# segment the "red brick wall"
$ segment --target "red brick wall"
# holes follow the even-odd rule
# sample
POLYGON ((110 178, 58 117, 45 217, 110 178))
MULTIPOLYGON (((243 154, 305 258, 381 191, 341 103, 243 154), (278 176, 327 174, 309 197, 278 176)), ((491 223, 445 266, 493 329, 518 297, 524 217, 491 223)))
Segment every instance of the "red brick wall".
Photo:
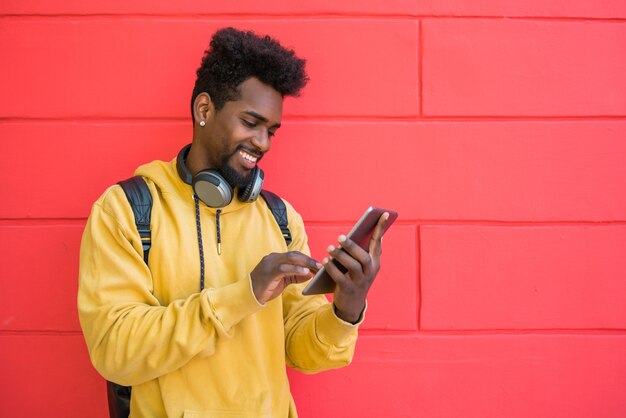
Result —
POLYGON ((107 417, 103 381, 90 365, 75 310, 79 237, 92 203, 107 186, 130 175, 137 165, 156 158, 169 160, 191 136, 188 103, 195 71, 212 32, 226 24, 272 34, 308 58, 311 82, 300 99, 287 99, 283 126, 264 164, 268 187, 290 200, 303 213, 316 257, 372 203, 399 210, 400 218, 386 237, 382 270, 371 293, 370 306, 352 366, 313 376, 289 373, 301 417, 426 417, 430 418, 563 417, 625 417, 626 405, 626 4, 623 0, 483 1, 354 0, 201 2, 137 1, 116 2, 23 0, 0 2, 0 345, 0 416, 107 417))

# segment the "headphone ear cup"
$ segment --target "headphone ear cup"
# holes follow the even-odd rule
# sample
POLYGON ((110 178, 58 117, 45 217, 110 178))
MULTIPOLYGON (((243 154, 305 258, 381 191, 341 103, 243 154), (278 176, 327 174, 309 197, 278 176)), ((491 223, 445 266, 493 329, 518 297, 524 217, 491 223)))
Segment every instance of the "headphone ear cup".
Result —
POLYGON ((240 189, 238 195, 238 199, 243 202, 248 203, 254 202, 258 197, 262 189, 264 179, 264 175, 263 171, 259 167, 255 167, 252 172, 250 180, 248 184, 245 188, 240 189))
POLYGON ((192 184, 194 192, 202 202, 203 202, 208 206, 214 208, 221 208, 226 206, 232 201, 233 193, 232 187, 228 183, 216 170, 203 170, 196 174, 193 178, 192 184))

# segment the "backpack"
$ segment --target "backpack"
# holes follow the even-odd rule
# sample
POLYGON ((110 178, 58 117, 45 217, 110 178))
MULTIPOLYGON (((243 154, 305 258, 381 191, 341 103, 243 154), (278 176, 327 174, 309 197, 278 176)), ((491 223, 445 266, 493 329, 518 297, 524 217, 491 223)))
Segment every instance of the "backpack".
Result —
MULTIPOLYGON (((122 187, 132 209, 137 229, 141 237, 144 261, 148 265, 148 257, 151 244, 151 235, 150 224, 152 204, 152 196, 144 179, 139 175, 117 183, 122 187)), ((130 410, 130 404, 131 388, 107 381, 107 395, 110 418, 128 418, 130 410)), ((292 239, 288 224, 286 205, 280 197, 273 193, 263 189, 260 194, 266 202, 281 231, 287 245, 291 243, 292 239)))

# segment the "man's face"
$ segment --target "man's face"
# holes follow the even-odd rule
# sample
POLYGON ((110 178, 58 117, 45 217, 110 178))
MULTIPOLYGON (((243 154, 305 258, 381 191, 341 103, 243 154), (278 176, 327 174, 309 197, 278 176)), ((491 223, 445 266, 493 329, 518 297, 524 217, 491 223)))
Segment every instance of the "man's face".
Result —
POLYGON ((252 170, 263 156, 270 149, 272 137, 280 126, 282 115, 282 106, 283 98, 279 92, 255 78, 250 78, 239 85, 240 100, 226 102, 222 109, 211 114, 206 126, 202 128, 201 145, 206 156, 209 168, 219 170, 232 187, 243 187, 248 183, 252 170))

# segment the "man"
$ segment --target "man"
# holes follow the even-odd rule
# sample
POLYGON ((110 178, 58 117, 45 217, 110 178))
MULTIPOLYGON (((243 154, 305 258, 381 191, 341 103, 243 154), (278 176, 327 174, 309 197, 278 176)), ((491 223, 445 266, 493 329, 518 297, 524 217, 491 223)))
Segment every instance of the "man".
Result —
POLYGON ((216 32, 204 56, 192 96, 193 140, 171 163, 157 161, 140 167, 135 173, 145 179, 153 198, 151 223, 152 241, 148 265, 144 262, 141 239, 134 224, 133 214, 123 190, 117 185, 108 189, 94 205, 82 239, 78 304, 80 321, 94 366, 106 379, 132 388, 131 417, 296 417, 284 364, 308 373, 348 365, 353 355, 358 325, 363 319, 367 292, 380 267, 381 235, 387 215, 381 216, 368 253, 341 235, 339 245, 329 247, 329 254, 349 269, 345 275, 325 259, 326 268, 337 284, 332 305, 322 296, 302 296, 303 284, 322 266, 310 257, 303 221, 293 207, 286 203, 292 241, 288 247, 264 199, 254 200, 248 189, 259 180, 258 162, 270 149, 272 138, 281 125, 283 96, 297 95, 307 80, 303 61, 273 39, 229 28, 216 32), (227 199, 230 186, 240 198, 227 199))

